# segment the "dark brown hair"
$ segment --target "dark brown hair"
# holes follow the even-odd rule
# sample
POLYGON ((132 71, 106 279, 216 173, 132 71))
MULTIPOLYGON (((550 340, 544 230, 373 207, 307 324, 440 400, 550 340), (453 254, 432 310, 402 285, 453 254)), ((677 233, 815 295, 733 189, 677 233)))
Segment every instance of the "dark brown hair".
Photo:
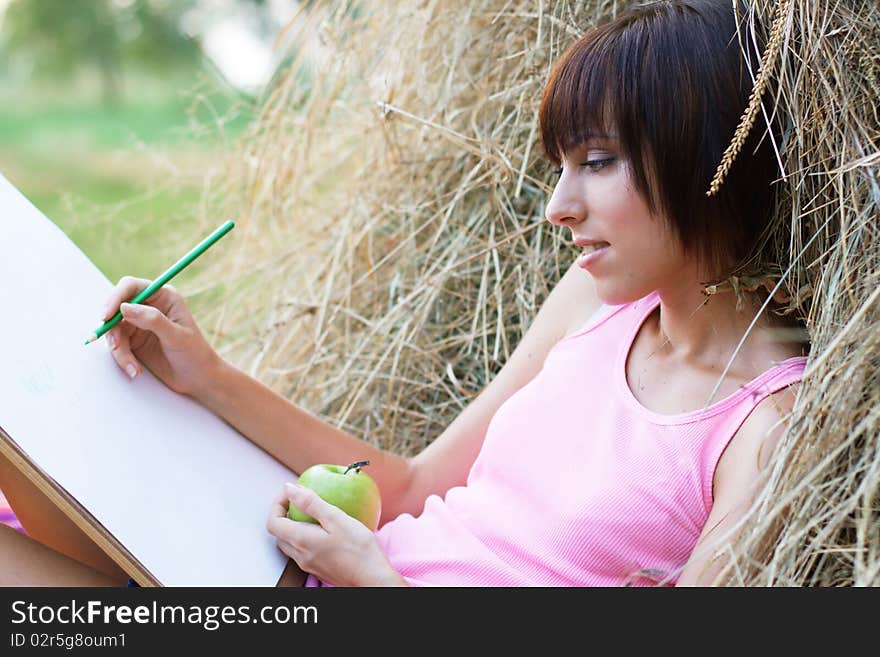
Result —
MULTIPOLYGON (((733 137, 749 99, 766 37, 756 20, 753 44, 743 0, 739 2, 736 15, 731 0, 662 0, 629 7, 615 19, 589 32, 566 50, 552 70, 542 98, 539 120, 545 155, 558 166, 563 154, 584 143, 592 133, 617 133, 620 155, 628 160, 636 189, 652 213, 664 216, 686 253, 698 259, 720 282, 751 256, 767 226, 774 200, 771 187, 778 174, 776 155, 762 115, 758 118, 720 189, 711 197, 706 194, 724 152, 733 137), (738 16, 741 36, 737 34, 738 16)), ((779 129, 770 127, 778 149, 779 129)))

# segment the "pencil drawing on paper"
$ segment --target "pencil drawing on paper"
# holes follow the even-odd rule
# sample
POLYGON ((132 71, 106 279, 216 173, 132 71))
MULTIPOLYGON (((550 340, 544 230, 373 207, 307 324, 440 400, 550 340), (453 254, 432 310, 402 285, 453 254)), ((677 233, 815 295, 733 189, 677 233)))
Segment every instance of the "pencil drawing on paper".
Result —
POLYGON ((56 386, 56 380, 52 369, 45 360, 38 360, 34 366, 29 371, 21 376, 20 380, 23 385, 28 391, 40 394, 44 394, 53 391, 56 386))

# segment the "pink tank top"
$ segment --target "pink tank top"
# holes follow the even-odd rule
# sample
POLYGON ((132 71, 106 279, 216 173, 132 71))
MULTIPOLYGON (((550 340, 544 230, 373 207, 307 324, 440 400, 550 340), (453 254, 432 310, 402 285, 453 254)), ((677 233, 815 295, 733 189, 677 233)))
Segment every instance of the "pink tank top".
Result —
MULTIPOLYGON (((419 516, 403 513, 375 532, 392 565, 413 586, 651 586, 676 582, 676 570, 686 564, 712 507, 713 474, 722 452, 744 420, 764 397, 801 379, 807 357, 793 357, 780 362, 726 398, 703 409, 674 415, 659 414, 644 407, 633 395, 626 380, 625 361, 638 330, 661 300, 655 291, 635 303, 604 307, 584 326, 552 347, 539 374, 505 401, 492 418, 481 449, 469 473, 466 485, 451 488, 444 496, 429 495, 419 516)), ((329 586, 310 574, 305 586, 329 586)))

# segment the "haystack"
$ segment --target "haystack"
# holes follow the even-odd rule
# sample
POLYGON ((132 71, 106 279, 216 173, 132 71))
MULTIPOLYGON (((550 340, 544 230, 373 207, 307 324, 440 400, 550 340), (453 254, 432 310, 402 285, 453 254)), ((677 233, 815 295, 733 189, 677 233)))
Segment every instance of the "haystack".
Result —
MULTIPOLYGON (((299 405, 382 448, 413 455, 437 437, 498 372, 528 328, 542 302, 576 255, 562 231, 544 221, 543 211, 551 190, 551 168, 543 159, 535 125, 541 90, 551 65, 567 45, 628 3, 611 1, 439 0, 383 2, 309 2, 283 36, 293 44, 289 65, 262 100, 260 118, 223 164, 222 176, 210 182, 204 206, 205 228, 214 225, 219 214, 239 219, 235 242, 188 292, 208 337, 225 357, 299 405)), ((880 241, 878 235, 880 144, 880 5, 860 0, 752 0, 749 9, 770 38, 751 109, 743 107, 743 130, 756 129, 775 111, 788 126, 778 150, 782 178, 761 267, 718 285, 766 289, 805 324, 812 346, 807 372, 767 487, 761 491, 742 532, 725 549, 734 557, 725 581, 736 585, 880 585, 880 241)), ((735 135, 726 161, 738 156, 735 135)))

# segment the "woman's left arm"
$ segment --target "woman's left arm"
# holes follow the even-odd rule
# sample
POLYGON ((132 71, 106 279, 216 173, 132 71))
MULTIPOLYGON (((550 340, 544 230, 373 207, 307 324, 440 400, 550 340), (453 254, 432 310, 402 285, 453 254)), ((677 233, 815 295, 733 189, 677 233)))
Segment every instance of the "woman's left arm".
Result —
POLYGON ((678 578, 676 586, 707 586, 725 583, 716 579, 728 563, 727 555, 721 550, 706 551, 711 547, 717 547, 719 537, 723 537, 720 543, 721 547, 734 539, 739 530, 737 526, 743 519, 767 477, 769 459, 786 428, 786 421, 794 405, 797 383, 766 397, 754 408, 728 445, 716 470, 713 488, 713 506, 689 560, 678 578))
POLYGON ((282 494, 274 501, 266 529, 276 537, 279 549, 298 564, 302 570, 337 586, 409 586, 408 582, 392 567, 372 531, 340 509, 324 501, 313 491, 297 484, 285 484, 282 494), (290 502, 321 524, 289 520, 287 515, 290 502))

